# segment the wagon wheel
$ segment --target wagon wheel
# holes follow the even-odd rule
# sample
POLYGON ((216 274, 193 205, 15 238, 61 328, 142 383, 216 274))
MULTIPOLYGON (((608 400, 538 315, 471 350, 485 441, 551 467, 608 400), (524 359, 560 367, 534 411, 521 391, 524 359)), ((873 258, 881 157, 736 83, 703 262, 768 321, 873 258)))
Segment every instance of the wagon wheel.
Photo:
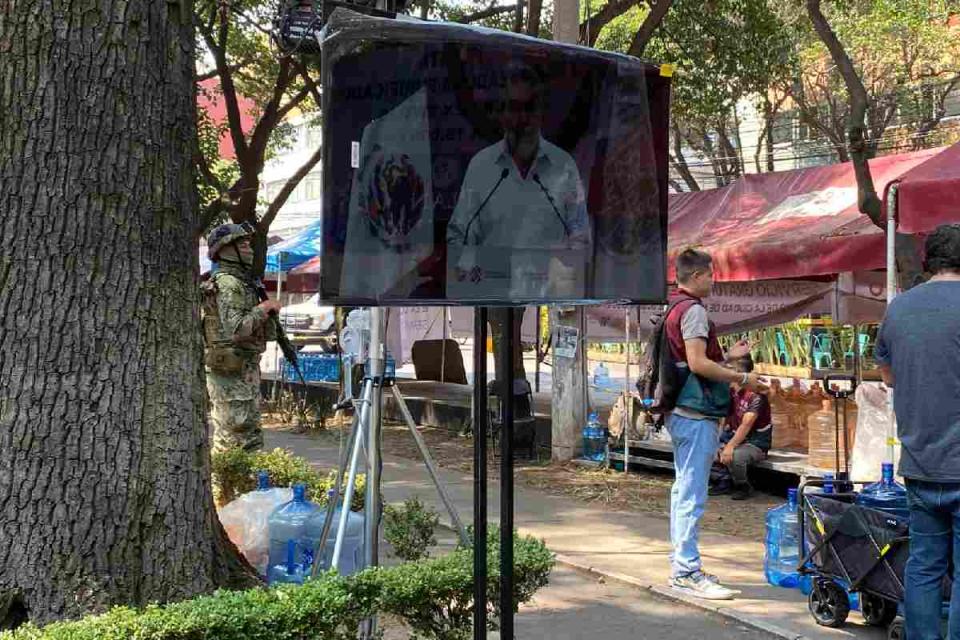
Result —
POLYGON ((868 625, 880 627, 885 627, 893 622, 897 615, 897 607, 895 603, 880 597, 864 593, 861 597, 861 610, 864 620, 868 625))
POLYGON ((888 640, 904 640, 905 636, 904 623, 904 618, 896 618, 891 624, 888 630, 888 640))
POLYGON ((848 596, 842 588, 831 580, 820 578, 814 581, 813 588, 808 599, 808 607, 816 623, 822 626, 837 628, 843 625, 849 615, 850 607, 848 596))

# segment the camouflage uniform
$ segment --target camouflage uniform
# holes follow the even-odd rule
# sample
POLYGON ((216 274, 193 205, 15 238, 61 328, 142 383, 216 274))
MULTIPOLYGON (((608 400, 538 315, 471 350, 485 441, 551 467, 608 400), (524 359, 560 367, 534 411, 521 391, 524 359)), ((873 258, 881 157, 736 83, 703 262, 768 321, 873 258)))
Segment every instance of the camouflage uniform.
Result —
POLYGON ((260 386, 259 359, 266 347, 267 341, 276 339, 276 327, 265 311, 257 307, 260 301, 251 277, 247 271, 237 265, 222 263, 219 268, 202 287, 203 300, 202 315, 204 334, 207 390, 210 401, 210 419, 214 429, 213 452, 239 446, 252 452, 263 445, 259 408, 260 386))

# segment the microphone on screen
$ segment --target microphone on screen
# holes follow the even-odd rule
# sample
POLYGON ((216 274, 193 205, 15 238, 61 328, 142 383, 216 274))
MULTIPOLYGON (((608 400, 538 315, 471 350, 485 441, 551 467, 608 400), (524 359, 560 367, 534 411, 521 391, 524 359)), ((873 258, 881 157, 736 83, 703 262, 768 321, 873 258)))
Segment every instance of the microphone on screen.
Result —
POLYGON ((551 195, 541 181, 538 174, 534 173, 532 177, 543 193, 549 202, 558 219, 563 227, 565 232, 565 236, 569 238, 570 234, 570 228, 559 211, 551 195))
POLYGON ((467 240, 469 236, 469 231, 472 224, 499 187, 509 174, 509 169, 503 168, 501 173, 499 179, 470 219, 466 227, 464 234, 463 245, 467 245, 467 240))

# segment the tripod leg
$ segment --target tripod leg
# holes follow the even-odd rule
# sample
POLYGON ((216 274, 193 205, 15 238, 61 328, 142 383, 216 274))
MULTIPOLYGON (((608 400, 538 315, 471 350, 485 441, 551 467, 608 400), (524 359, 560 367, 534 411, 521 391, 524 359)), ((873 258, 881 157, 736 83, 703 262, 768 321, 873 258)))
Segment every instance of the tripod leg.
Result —
POLYGON ((422 437, 418 432, 416 424, 401 392, 395 384, 391 389, 394 398, 400 408, 409 430, 420 452, 428 472, 444 505, 448 512, 460 538, 461 542, 465 547, 470 546, 471 540, 451 498, 440 480, 437 468, 422 437))
POLYGON ((335 483, 332 490, 333 494, 328 500, 324 525, 318 547, 315 551, 314 556, 318 560, 314 562, 312 573, 315 577, 319 573, 320 559, 329 539, 329 535, 332 528, 333 514, 342 494, 343 479, 346 474, 352 452, 356 446, 361 427, 360 417, 361 411, 357 411, 352 422, 351 432, 346 449, 339 463, 335 483))
POLYGON ((356 439, 351 457, 350 467, 346 491, 340 517, 331 565, 334 569, 338 568, 347 525, 347 520, 351 507, 356 484, 356 478, 360 452, 363 441, 363 430, 369 419, 371 405, 370 396, 374 392, 372 383, 365 383, 365 393, 361 400, 361 406, 356 439))

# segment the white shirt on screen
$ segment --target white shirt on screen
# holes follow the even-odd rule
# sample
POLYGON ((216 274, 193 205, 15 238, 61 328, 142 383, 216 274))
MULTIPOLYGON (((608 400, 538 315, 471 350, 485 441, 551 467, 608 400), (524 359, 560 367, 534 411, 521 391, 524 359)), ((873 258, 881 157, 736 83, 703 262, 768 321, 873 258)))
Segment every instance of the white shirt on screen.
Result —
POLYGON ((586 267, 590 252, 592 233, 586 207, 585 193, 575 161, 569 154, 541 137, 536 158, 526 177, 521 176, 503 140, 478 152, 469 163, 447 231, 448 255, 448 297, 502 298, 505 294, 516 300, 551 297, 569 299, 583 297, 586 267), (478 266, 484 276, 480 281, 456 277, 478 266))

